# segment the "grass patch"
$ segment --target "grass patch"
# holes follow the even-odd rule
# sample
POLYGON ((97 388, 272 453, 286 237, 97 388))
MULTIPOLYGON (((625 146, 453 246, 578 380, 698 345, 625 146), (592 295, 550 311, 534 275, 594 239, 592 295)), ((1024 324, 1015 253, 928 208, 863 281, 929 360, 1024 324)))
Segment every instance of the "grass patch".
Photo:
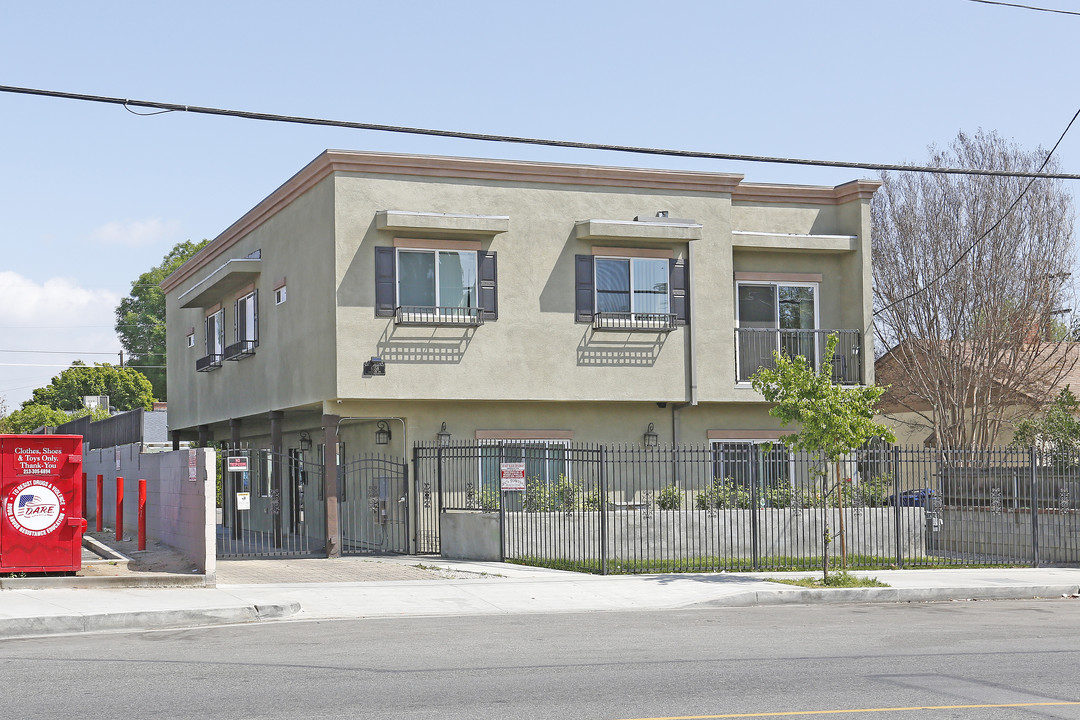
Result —
POLYGON ((874 578, 865 578, 852 575, 846 572, 839 572, 828 575, 827 579, 819 577, 792 579, 769 579, 770 582, 779 583, 809 588, 826 588, 877 587, 890 587, 889 585, 874 578))
MULTIPOLYGON (((607 572, 611 575, 681 573, 821 571, 821 556, 762 556, 756 564, 749 558, 703 556, 681 559, 610 558, 607 564, 607 572)), ((569 558, 527 556, 518 558, 506 558, 507 563, 560 570, 596 574, 601 572, 600 560, 595 559, 573 560, 569 558)), ((1028 565, 1014 563, 986 564, 943 561, 930 557, 908 559, 903 567, 923 569, 1024 567, 1028 565)), ((894 558, 848 554, 848 570, 899 570, 894 558)), ((830 557, 830 573, 842 573, 839 557, 830 557)))

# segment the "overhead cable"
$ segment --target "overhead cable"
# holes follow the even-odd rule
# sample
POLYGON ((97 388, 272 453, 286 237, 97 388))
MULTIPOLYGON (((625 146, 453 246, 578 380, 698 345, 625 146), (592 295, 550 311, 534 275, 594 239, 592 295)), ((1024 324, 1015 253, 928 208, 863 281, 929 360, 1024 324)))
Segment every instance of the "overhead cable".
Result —
POLYGON ((187 112, 276 122, 443 137, 490 142, 508 143, 701 159, 861 169, 883 171, 899 171, 941 174, 973 175, 1080 180, 1080 174, 1056 173, 1033 173, 1020 171, 988 170, 977 168, 956 168, 764 156, 594 143, 412 127, 284 115, 142 100, 0 85, 0 92, 120 105, 129 110, 133 107, 148 108, 169 112, 187 112))

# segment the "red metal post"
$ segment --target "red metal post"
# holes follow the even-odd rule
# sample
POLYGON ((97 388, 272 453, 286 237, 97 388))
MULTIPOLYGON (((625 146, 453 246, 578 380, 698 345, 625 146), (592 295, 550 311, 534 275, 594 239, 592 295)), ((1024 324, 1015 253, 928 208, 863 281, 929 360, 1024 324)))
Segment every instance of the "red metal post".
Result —
POLYGON ((103 474, 98 474, 96 478, 96 509, 95 532, 102 532, 103 528, 103 474))
POLYGON ((116 482, 116 506, 115 529, 115 539, 122 542, 123 536, 123 521, 124 477, 117 477, 116 482))
POLYGON ((138 550, 146 550, 146 480, 141 478, 138 482, 138 550))
POLYGON ((82 472, 82 484, 81 491, 82 489, 81 506, 81 517, 85 519, 87 516, 87 505, 88 483, 87 472, 82 472))

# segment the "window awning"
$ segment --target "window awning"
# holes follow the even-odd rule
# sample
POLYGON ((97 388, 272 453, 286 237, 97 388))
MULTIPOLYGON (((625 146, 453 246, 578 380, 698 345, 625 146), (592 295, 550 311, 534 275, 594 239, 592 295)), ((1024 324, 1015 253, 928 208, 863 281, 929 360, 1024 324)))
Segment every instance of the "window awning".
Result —
POLYGON ((509 216, 495 216, 391 210, 381 210, 376 213, 376 228, 380 230, 388 230, 399 232, 446 235, 469 235, 492 236, 509 231, 509 216))
POLYGON ((668 242, 684 242, 702 239, 702 225, 697 223, 660 222, 652 221, 647 222, 591 219, 575 222, 576 237, 580 240, 600 240, 668 242))
POLYGON ((257 258, 237 258, 226 262, 179 296, 180 308, 204 308, 215 304, 231 293, 255 281, 259 276, 261 269, 261 260, 257 258))

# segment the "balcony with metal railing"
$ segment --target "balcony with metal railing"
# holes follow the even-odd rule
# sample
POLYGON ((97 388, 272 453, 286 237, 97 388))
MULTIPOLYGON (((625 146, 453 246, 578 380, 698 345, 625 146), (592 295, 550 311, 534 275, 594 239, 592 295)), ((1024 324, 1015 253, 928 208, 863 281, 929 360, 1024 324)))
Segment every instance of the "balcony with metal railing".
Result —
POLYGON ((593 315, 592 330, 619 331, 672 332, 676 327, 677 318, 675 314, 665 313, 615 312, 598 312, 593 315))
POLYGON ((395 325, 432 326, 473 327, 484 325, 483 309, 478 307, 419 306, 398 306, 395 310, 395 325))
POLYGON ((860 385, 863 381, 861 334, 859 330, 816 329, 809 330, 803 329, 792 330, 769 328, 736 328, 735 333, 737 382, 750 382, 751 375, 762 367, 775 368, 774 351, 790 357, 800 355, 806 358, 816 371, 820 371, 824 358, 828 336, 834 334, 838 336, 838 341, 832 361, 832 377, 834 381, 844 385, 860 385))
POLYGON ((218 369, 222 367, 222 363, 223 355, 219 354, 209 354, 196 360, 196 372, 210 372, 218 369))
POLYGON ((238 361, 254 355, 258 342, 255 340, 243 340, 230 345, 225 348, 223 359, 229 361, 238 361))

